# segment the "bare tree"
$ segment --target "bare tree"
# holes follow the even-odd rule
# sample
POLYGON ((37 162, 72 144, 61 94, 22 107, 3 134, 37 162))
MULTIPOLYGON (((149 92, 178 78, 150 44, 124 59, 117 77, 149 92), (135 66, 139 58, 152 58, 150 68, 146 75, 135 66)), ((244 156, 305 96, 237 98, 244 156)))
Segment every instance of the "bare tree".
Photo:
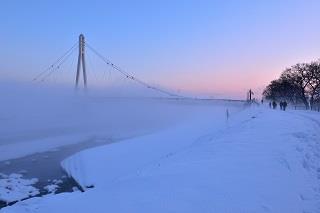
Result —
POLYGON ((320 96, 319 95, 320 79, 320 65, 319 61, 318 61, 308 64, 308 71, 309 79, 310 79, 308 87, 308 91, 310 98, 310 103, 311 109, 313 108, 315 101, 316 97, 320 96))
POLYGON ((306 109, 309 109, 309 102, 312 110, 315 103, 320 104, 320 60, 309 63, 299 63, 291 67, 284 70, 281 75, 279 79, 272 81, 266 88, 263 94, 266 99, 276 100, 280 100, 285 99, 291 102, 297 103, 301 102, 305 105, 306 109), (310 97, 310 102, 308 101, 310 97))
POLYGON ((266 87, 266 88, 263 93, 263 95, 266 99, 278 101, 282 100, 286 100, 294 103, 298 102, 299 98, 299 88, 294 84, 286 79, 282 78, 278 78, 280 79, 274 80, 266 87))
POLYGON ((297 88, 297 96, 304 104, 307 110, 309 108, 308 95, 308 87, 310 83, 311 79, 308 69, 309 69, 309 65, 305 63, 300 63, 295 65, 290 68, 288 68, 282 73, 280 78, 286 80, 292 84, 297 88))

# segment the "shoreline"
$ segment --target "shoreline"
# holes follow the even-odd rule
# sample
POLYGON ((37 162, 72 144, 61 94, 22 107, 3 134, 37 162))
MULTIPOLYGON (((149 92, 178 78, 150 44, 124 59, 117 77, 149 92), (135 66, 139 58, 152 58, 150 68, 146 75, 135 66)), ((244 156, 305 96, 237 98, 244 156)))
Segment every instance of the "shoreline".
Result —
POLYGON ((24 198, 19 200, 7 202, 0 199, 0 209, 14 204, 17 202, 35 197, 40 197, 51 193, 58 194, 64 192, 71 192, 79 190, 83 191, 80 185, 71 177, 65 172, 61 166, 61 162, 66 158, 76 153, 89 148, 105 145, 121 141, 122 139, 114 139, 108 138, 103 141, 95 139, 89 139, 83 142, 78 143, 59 147, 52 149, 48 151, 37 153, 18 158, 2 161, 0 161, 0 168, 1 174, 7 175, 14 174, 18 174, 23 176, 23 179, 29 179, 36 178, 39 180, 34 184, 31 185, 40 191, 39 193, 33 196, 27 196, 24 198), (45 188, 51 185, 57 186, 53 192, 45 188))

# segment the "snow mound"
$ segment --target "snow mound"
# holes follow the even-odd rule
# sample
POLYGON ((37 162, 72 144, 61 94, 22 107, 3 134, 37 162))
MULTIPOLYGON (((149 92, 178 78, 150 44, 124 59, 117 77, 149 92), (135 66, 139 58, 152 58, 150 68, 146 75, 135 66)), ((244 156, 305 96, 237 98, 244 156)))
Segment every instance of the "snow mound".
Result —
POLYGON ((8 203, 21 200, 30 197, 37 195, 40 193, 38 189, 32 186, 38 182, 38 178, 27 179, 21 178, 24 176, 20 174, 13 173, 9 175, 1 174, 0 172, 0 200, 8 203))
POLYGON ((120 177, 141 168, 149 165, 160 159, 164 159, 173 154, 192 145, 196 141, 205 139, 215 132, 219 132, 226 127, 225 112, 226 107, 215 107, 206 110, 202 115, 190 121, 186 124, 176 126, 158 133, 130 139, 117 143, 107 145, 82 151, 64 160, 61 164, 64 170, 77 181, 80 186, 84 189, 98 186, 101 187, 111 184, 120 177), (199 139, 199 135, 205 135, 204 139, 199 139))
POLYGON ((49 192, 47 193, 55 193, 59 187, 57 184, 51 184, 46 186, 43 188, 49 192))

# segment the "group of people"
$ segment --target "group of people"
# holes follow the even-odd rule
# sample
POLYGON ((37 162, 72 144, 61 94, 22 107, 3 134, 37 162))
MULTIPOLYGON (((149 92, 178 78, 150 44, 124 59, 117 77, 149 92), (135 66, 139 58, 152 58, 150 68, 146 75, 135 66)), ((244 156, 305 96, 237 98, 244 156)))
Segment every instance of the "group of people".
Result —
POLYGON ((280 109, 284 111, 286 110, 287 105, 288 105, 286 101, 281 101, 280 104, 280 109))
MULTIPOLYGON (((280 101, 279 106, 280 104, 280 110, 281 110, 285 111, 287 107, 287 105, 288 105, 286 101, 280 101)), ((269 107, 275 109, 277 108, 277 105, 276 101, 273 101, 269 103, 269 107)))

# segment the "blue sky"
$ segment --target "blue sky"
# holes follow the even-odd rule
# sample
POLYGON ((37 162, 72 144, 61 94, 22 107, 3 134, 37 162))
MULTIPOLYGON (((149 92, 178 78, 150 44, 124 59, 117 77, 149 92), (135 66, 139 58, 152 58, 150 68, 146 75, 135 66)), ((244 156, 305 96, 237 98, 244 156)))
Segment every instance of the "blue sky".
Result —
MULTIPOLYGON (((58 57, 76 41, 79 34, 83 33, 89 43, 114 62, 128 71, 149 82, 159 84, 169 88, 180 89, 197 93, 216 94, 239 97, 249 88, 253 88, 258 91, 274 78, 286 67, 298 62, 314 60, 319 59, 320 48, 319 41, 320 35, 319 24, 320 16, 318 9, 320 5, 319 1, 304 0, 236 1, 103 1, 29 1, 2 0, 0 10, 1 48, 0 55, 1 59, 0 70, 2 79, 27 81, 58 57)), ((95 69, 104 69, 99 66, 95 69)))

